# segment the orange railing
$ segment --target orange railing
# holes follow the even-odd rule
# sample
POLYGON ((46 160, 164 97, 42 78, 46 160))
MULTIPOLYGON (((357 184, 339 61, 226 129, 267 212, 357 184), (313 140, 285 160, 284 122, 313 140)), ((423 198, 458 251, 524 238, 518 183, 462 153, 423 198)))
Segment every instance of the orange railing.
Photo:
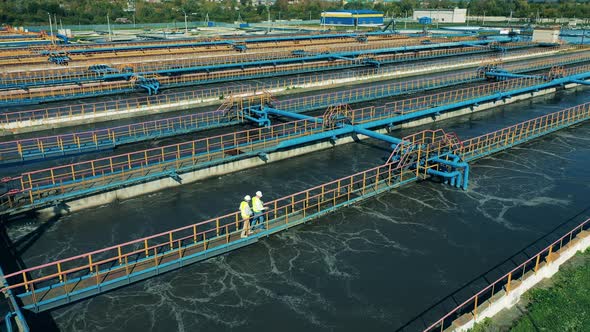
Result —
MULTIPOLYGON (((190 102, 198 102, 235 94, 251 93, 265 89, 282 89, 307 85, 325 81, 352 78, 362 80, 378 75, 386 75, 424 68, 433 66, 413 63, 392 67, 373 68, 359 70, 354 73, 343 72, 318 74, 296 78, 278 79, 272 83, 263 84, 235 85, 229 87, 206 89, 163 95, 151 96, 122 100, 87 104, 72 106, 47 108, 27 111, 9 112, 0 115, 0 125, 6 129, 16 128, 28 121, 40 121, 52 119, 59 121, 69 121, 79 117, 84 117, 88 115, 95 117, 104 115, 108 112, 118 112, 127 111, 144 106, 156 105, 160 106, 167 103, 190 102)), ((0 102, 6 102, 22 98, 29 100, 46 96, 51 92, 30 90, 25 96, 17 94, 13 95, 0 95, 0 102)), ((72 95, 83 92, 92 88, 81 87, 70 89, 63 89, 52 95, 72 95)), ((212 73, 206 78, 212 80, 231 77, 232 73, 212 73)), ((489 57, 487 56, 473 56, 462 58, 463 61, 480 61, 489 57)), ((457 65, 456 59, 442 62, 436 62, 437 66, 457 65)), ((531 50, 517 52, 529 55, 531 50)), ((538 52, 543 53, 548 51, 541 48, 538 52)), ((250 72, 255 70, 245 70, 246 73, 250 72)), ((180 79, 172 80, 178 83, 180 79)), ((129 84, 126 88, 133 88, 129 84)))
POLYGON ((506 148, 520 142, 528 140, 532 137, 568 126, 574 123, 586 120, 590 115, 590 103, 586 103, 552 113, 499 130, 487 134, 462 141, 462 145, 458 152, 464 160, 472 160, 492 153, 497 150, 506 148))
MULTIPOLYGON (((169 264, 206 251, 224 250, 227 244, 240 241, 241 219, 239 211, 139 239, 22 270, 5 276, 9 285, 5 289, 14 289, 26 308, 35 308, 40 301, 47 302, 54 298, 74 292, 79 294, 104 282, 115 282, 164 264, 169 264)), ((403 163, 389 162, 388 163, 299 192, 267 203, 264 218, 263 229, 271 233, 291 227, 330 212, 337 208, 349 205, 418 178, 416 170, 405 167, 403 163)), ((588 225, 588 221, 574 229, 543 251, 511 271, 507 275, 477 294, 427 329, 443 329, 454 317, 468 309, 474 308, 477 315, 478 302, 492 296, 504 285, 509 293, 513 280, 529 271, 538 269, 542 258, 551 259, 552 252, 560 248, 588 225)), ((426 156, 446 151, 453 143, 444 132, 439 130, 421 132, 404 138, 417 146, 410 153, 426 156)), ((512 131, 510 135, 517 136, 517 132, 512 131)))
MULTIPOLYGON (((115 127, 75 133, 3 142, 0 142, 0 161, 21 160, 31 153, 37 153, 41 155, 52 151, 57 152, 67 149, 100 148, 103 143, 111 145, 134 141, 141 137, 146 138, 155 133, 173 130, 179 131, 217 125, 227 122, 236 123, 243 119, 233 119, 222 112, 214 111, 196 113, 175 117, 155 120, 115 127)), ((477 78, 478 74, 474 72, 431 78, 426 78, 367 87, 344 91, 292 99, 281 101, 276 104, 279 109, 289 111, 300 112, 324 107, 334 104, 351 103, 388 96, 397 93, 409 92, 428 89, 467 82, 477 78)), ((172 99, 175 95, 164 95, 159 99, 164 104, 179 101, 172 99)), ((109 104, 119 106, 121 101, 103 102, 104 107, 92 112, 99 112, 109 104)), ((249 99, 253 98, 259 102, 255 97, 241 97, 249 104, 254 105, 249 99)), ((79 105, 83 113, 85 105, 79 105)), ((215 93, 220 93, 221 88, 218 88, 215 93)), ((196 96, 197 91, 190 92, 196 96)))
MULTIPOLYGON (((176 68, 182 68, 208 65, 236 63, 246 61, 258 61, 293 57, 292 48, 284 50, 275 46, 266 51, 251 53, 232 53, 221 56, 212 56, 211 52, 207 52, 207 57, 200 54, 188 54, 184 56, 166 54, 162 56, 149 56, 140 51, 138 57, 134 57, 132 66, 135 72, 144 72, 169 69, 172 65, 176 68)), ((91 64, 86 62, 86 66, 82 68, 63 67, 30 71, 15 71, 0 73, 0 83, 7 84, 46 83, 75 78, 86 80, 99 80, 102 75, 87 71, 85 67, 91 64)), ((388 40, 377 43, 372 42, 365 44, 352 43, 348 45, 330 47, 329 52, 355 51, 386 48, 402 45, 414 45, 420 43, 421 40, 388 40)), ((313 54, 317 54, 324 49, 317 46, 302 45, 297 47, 313 54)), ((130 59, 121 60, 119 56, 108 64, 117 68, 121 64, 128 64, 130 59)))
MULTIPOLYGON (((194 83, 201 81, 208 82, 223 79, 257 77, 278 73, 301 72, 311 71, 323 69, 347 67, 352 63, 359 65, 363 64, 361 59, 355 59, 347 60, 339 59, 335 61, 325 61, 297 64, 298 63, 275 66, 271 65, 259 68, 235 69, 222 71, 193 73, 179 76, 159 76, 158 78, 161 84, 166 85, 178 85, 185 84, 189 82, 194 83)), ((13 91, 0 95, 0 102, 8 102, 18 100, 26 100, 59 96, 64 95, 82 95, 91 93, 103 89, 108 92, 110 85, 120 83, 112 82, 103 82, 99 84, 89 84, 82 86, 70 86, 66 89, 58 86, 49 88, 33 89, 25 92, 17 91, 13 91), (86 91, 90 88, 91 91, 86 91)), ((377 61, 395 61, 426 58, 447 55, 447 56, 464 52, 472 52, 481 51, 481 48, 471 47, 462 47, 464 48, 453 49, 413 52, 406 55, 378 55, 373 57, 377 61)))
MULTIPOLYGON (((325 129, 314 121, 302 120, 267 127, 237 132, 130 153, 24 173, 20 177, 20 190, 26 198, 20 197, 20 203, 33 204, 36 200, 51 195, 62 194, 89 188, 94 190, 113 181, 129 181, 133 178, 140 178, 149 174, 165 172, 167 170, 179 170, 237 155, 273 147, 285 140, 309 135, 325 129)), ((539 80, 527 77, 494 83, 393 102, 380 107, 368 107, 350 111, 350 119, 353 125, 416 112, 437 105, 450 104, 476 97, 533 85, 539 80)), ((12 200, 9 205, 15 204, 12 200)))
MULTIPOLYGON (((140 272, 145 269, 159 266, 168 260, 182 258, 192 253, 211 249, 238 240, 241 224, 240 214, 236 212, 158 234, 35 267, 30 268, 4 276, 10 285, 4 289, 16 289, 25 306, 48 300, 58 293, 48 293, 47 285, 60 294, 68 293, 108 281, 116 274, 123 276, 140 272), (70 281, 80 277, 85 279, 81 282, 71 283, 70 281)), ((341 206, 349 204, 377 193, 416 179, 413 171, 399 169, 390 164, 380 166, 284 197, 266 204, 264 229, 278 231, 286 227, 291 227, 341 206)))
POLYGON ((282 141, 302 136, 310 135, 323 129, 322 125, 308 119, 226 134, 155 148, 87 161, 24 173, 21 178, 22 191, 27 191, 32 202, 47 195, 57 193, 66 193, 72 190, 80 190, 84 187, 94 187, 114 181, 128 180, 168 170, 176 170, 180 171, 185 167, 193 167, 198 164, 204 164, 245 154, 254 151, 261 151, 268 147, 273 147, 282 141))
POLYGON ((443 331, 450 326, 454 320, 464 315, 470 318, 477 319, 478 315, 478 311, 486 301, 490 301, 495 295, 502 291, 507 295, 512 291, 516 281, 521 281, 526 278, 528 273, 532 273, 536 274, 539 269, 544 263, 549 264, 553 261, 555 255, 570 243, 578 235, 590 226, 590 218, 572 229, 564 235, 539 252, 498 279, 459 305, 444 316, 426 328, 424 332, 439 331, 443 331))
MULTIPOLYGON (((105 60, 117 61, 117 59, 123 58, 128 62, 130 57, 156 56, 160 55, 198 53, 226 53, 218 55, 233 55, 236 53, 231 44, 205 45, 198 45, 188 46, 183 44, 200 42, 196 40, 180 40, 169 42, 163 41, 156 43, 118 43, 115 47, 136 46, 145 46, 146 49, 115 50, 107 49, 115 45, 99 45, 99 48, 105 48, 102 52, 83 54, 72 54, 67 52, 71 49, 90 49, 94 47, 77 45, 70 47, 66 45, 62 45, 54 49, 56 51, 67 53, 73 61, 79 62, 84 62, 85 65, 99 63, 105 63, 105 60), (165 48, 155 49, 150 49, 150 45, 157 45, 168 44, 172 44, 165 48)), ((347 44, 351 44, 351 38, 330 38, 330 39, 291 41, 279 41, 275 43, 262 42, 258 43, 254 42, 250 42, 247 46, 250 51, 263 51, 266 49, 276 50, 277 49, 301 48, 305 46, 314 46, 347 44)), ((45 50, 48 48, 40 48, 37 50, 26 50, 24 55, 31 55, 30 57, 17 59, 17 63, 8 59, 0 59, 0 64, 5 66, 18 64, 47 63, 47 57, 39 54, 41 50, 45 50)), ((369 36, 368 43, 379 41, 391 42, 396 42, 411 41, 405 36, 399 36, 386 35, 382 36, 369 36)), ((458 38, 441 38, 440 42, 451 41, 458 38)), ((239 40, 243 37, 233 35, 232 40, 239 40)), ((463 40, 473 40, 473 37, 466 37, 470 39, 460 39, 463 40)))

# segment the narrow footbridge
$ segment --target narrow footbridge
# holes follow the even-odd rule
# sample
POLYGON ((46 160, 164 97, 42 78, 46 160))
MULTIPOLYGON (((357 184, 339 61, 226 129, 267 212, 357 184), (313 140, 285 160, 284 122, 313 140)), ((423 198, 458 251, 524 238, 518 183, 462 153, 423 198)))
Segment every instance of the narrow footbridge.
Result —
POLYGON ((14 214, 45 207, 61 207, 68 201, 120 188, 165 178, 181 182, 183 174, 245 158, 260 158, 264 160, 269 153, 328 140, 334 141, 343 136, 354 134, 367 135, 368 130, 394 126, 400 123, 426 117, 435 117, 444 112, 469 107, 475 107, 483 103, 493 103, 517 95, 529 93, 574 82, 583 82, 590 77, 590 68, 582 67, 575 69, 583 72, 549 80, 542 75, 522 77, 461 89, 396 101, 377 107, 373 106, 353 110, 345 106, 330 107, 322 117, 312 117, 271 107, 266 98, 259 106, 243 105, 229 110, 235 116, 256 123, 268 123, 271 117, 284 117, 296 120, 277 124, 139 151, 27 172, 1 180, 6 192, 0 196, 0 214, 14 214))
MULTIPOLYGON (((348 176, 266 203, 264 227, 247 238, 240 238, 241 222, 238 212, 210 219, 158 234, 19 271, 5 275, 6 283, 2 290, 14 293, 24 309, 39 312, 77 301, 172 270, 222 254, 257 242, 260 238, 295 226, 408 183, 435 177, 451 185, 467 189, 469 178, 469 163, 481 158, 590 119, 590 102, 536 118, 477 137, 461 140, 456 135, 439 130, 429 130, 416 133, 400 139, 391 137, 387 142, 398 141, 391 155, 385 164, 348 176)), ((336 120, 334 130, 341 130, 354 125, 339 120, 348 115, 345 109, 330 111, 331 117, 321 120, 336 120)), ((305 123, 311 126, 315 123, 310 120, 305 123)))
MULTIPOLYGON (((0 142, 0 165, 34 161, 114 148, 121 145, 158 138, 167 137, 240 124, 251 123, 253 119, 239 111, 253 105, 269 103, 275 107, 285 111, 300 113, 326 108, 331 105, 356 103, 470 83, 481 82, 488 78, 501 79, 520 77, 530 77, 548 80, 558 78, 554 73, 569 75, 578 74, 588 70, 590 66, 583 65, 563 70, 563 65, 590 61, 590 52, 552 59, 543 59, 520 64, 511 64, 489 63, 481 66, 479 70, 441 76, 371 86, 277 101, 270 97, 268 92, 262 91, 254 92, 250 95, 241 94, 228 96, 220 107, 215 111, 201 112, 108 128, 50 136, 0 142), (521 73, 552 68, 546 75, 522 75, 521 73)), ((254 121, 261 126, 270 126, 270 120, 254 121)), ((18 122, 33 121, 35 119, 22 119, 19 115, 18 122)), ((7 117, 5 128, 11 128, 7 117)), ((48 112, 42 117, 51 117, 48 112)), ((132 103, 133 107, 140 107, 132 103)))

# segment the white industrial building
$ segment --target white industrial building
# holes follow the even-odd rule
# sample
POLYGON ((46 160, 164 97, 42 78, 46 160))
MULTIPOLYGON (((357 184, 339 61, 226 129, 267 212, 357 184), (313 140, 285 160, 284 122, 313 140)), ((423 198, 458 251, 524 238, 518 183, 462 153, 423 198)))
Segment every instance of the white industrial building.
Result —
POLYGON ((413 20, 417 20, 422 17, 427 17, 431 18, 433 22, 444 23, 465 23, 466 19, 467 9, 456 8, 452 10, 448 9, 418 9, 414 10, 413 15, 413 20))
POLYGON ((555 44, 559 43, 559 41, 560 29, 556 28, 543 29, 541 28, 535 28, 533 31, 532 40, 533 42, 546 43, 555 44))

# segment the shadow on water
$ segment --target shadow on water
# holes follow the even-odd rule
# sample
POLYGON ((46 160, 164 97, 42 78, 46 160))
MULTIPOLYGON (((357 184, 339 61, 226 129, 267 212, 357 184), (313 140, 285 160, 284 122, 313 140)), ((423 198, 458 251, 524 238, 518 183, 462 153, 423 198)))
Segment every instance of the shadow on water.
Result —
MULTIPOLYGON (((13 243, 11 243, 12 250, 14 250, 17 257, 19 257, 35 244, 37 240, 60 220, 62 214, 58 214, 44 221, 41 221, 37 228, 25 235, 21 237, 13 243)), ((26 220, 37 219, 36 217, 31 218, 29 214, 26 220)))
POLYGON ((590 205, 555 227, 545 234, 532 241, 521 250, 487 270, 481 274, 463 284, 450 294, 434 303, 400 327, 395 331, 412 331, 423 330, 471 297, 479 291, 492 283, 525 261, 536 256, 537 253, 545 248, 575 227, 585 220, 589 217, 590 205))
MULTIPOLYGON (((13 243, 7 233, 5 222, 0 222, 0 252, 3 252, 0 256, 0 265, 6 274, 15 272, 26 268, 21 256, 29 248, 44 234, 54 225, 58 222, 61 216, 59 213, 55 216, 46 221, 40 223, 38 227, 13 243)), ((22 310, 29 327, 32 331, 45 331, 49 332, 60 331, 50 312, 35 313, 27 310, 22 310)), ((37 219, 37 216, 26 215, 27 220, 37 219)), ((9 222, 20 222, 18 220, 9 222)))
POLYGON ((29 311, 25 310, 23 313, 29 327, 31 331, 57 332, 61 331, 60 330, 52 316, 50 312, 46 312, 36 313, 29 311))

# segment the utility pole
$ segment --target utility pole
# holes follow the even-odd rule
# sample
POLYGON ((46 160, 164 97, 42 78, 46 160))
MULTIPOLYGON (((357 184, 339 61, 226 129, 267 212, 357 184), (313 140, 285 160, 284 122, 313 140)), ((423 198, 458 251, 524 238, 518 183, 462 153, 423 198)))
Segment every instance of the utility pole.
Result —
POLYGON ((53 36, 53 32, 52 21, 51 15, 52 14, 48 13, 50 29, 50 38, 51 44, 54 44, 53 36))
POLYGON ((187 14, 183 9, 182 11, 184 15, 185 27, 185 35, 188 35, 188 29, 187 18, 187 14))
POLYGON ((485 25, 486 11, 483 11, 482 25, 485 25))
POLYGON ((107 12, 107 23, 108 29, 109 41, 113 42, 112 41, 111 29, 110 24, 109 15, 107 12))
POLYGON ((268 24, 267 29, 267 33, 271 32, 270 31, 271 22, 270 15, 270 11, 268 5, 268 1, 266 6, 267 8, 267 20, 268 24))
POLYGON ((436 29, 440 28, 439 27, 440 16, 439 12, 440 4, 440 0, 438 1, 438 5, 436 9, 436 29))
POLYGON ((408 13, 406 9, 405 13, 404 28, 405 29, 407 29, 407 25, 408 13))

